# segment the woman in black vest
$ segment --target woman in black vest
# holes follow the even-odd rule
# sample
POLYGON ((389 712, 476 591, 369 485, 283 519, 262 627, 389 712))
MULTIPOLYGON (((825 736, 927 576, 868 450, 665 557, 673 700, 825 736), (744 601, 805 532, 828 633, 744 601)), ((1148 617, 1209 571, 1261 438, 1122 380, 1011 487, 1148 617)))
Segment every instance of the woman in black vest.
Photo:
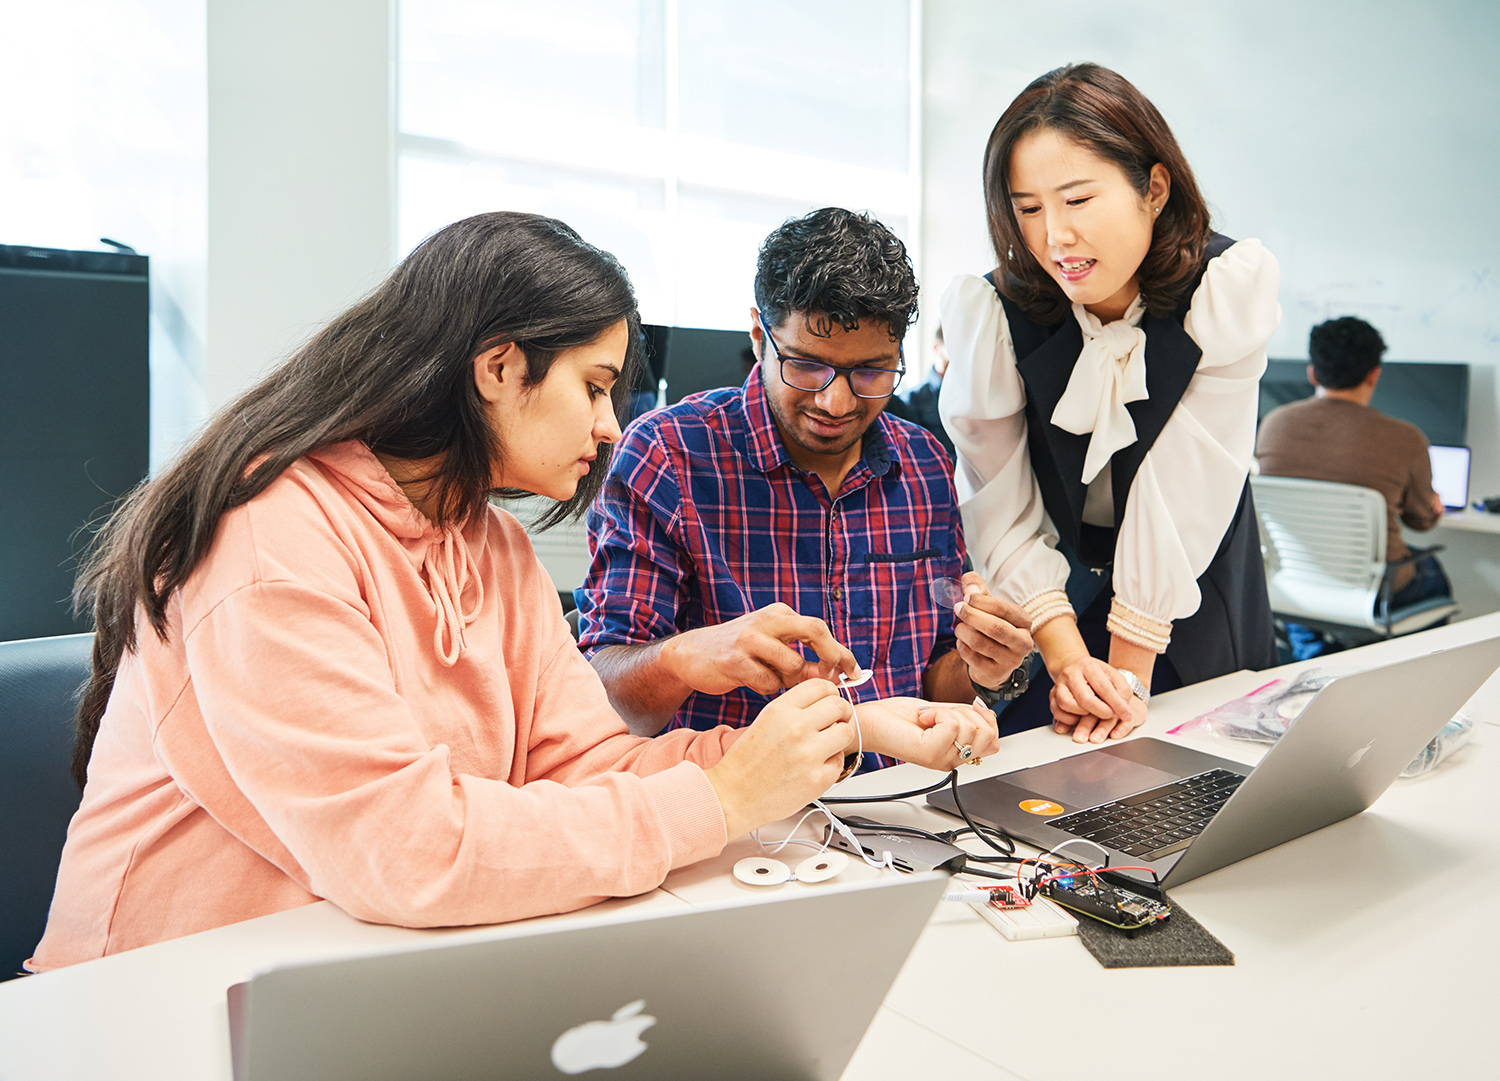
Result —
POLYGON ((1257 240, 1232 241, 1210 231, 1208 210, 1178 145, 1157 109, 1123 77, 1095 64, 1060 67, 1032 83, 1008 107, 990 135, 984 166, 988 224, 999 266, 983 278, 963 276, 948 289, 941 308, 951 362, 941 395, 941 414, 958 452, 957 483, 970 555, 993 592, 1024 607, 1047 672, 1001 717, 1004 732, 1051 722, 1080 742, 1122 737, 1144 721, 1149 694, 1233 671, 1275 664, 1273 630, 1247 476, 1253 450, 1258 389, 1267 342, 1280 320, 1278 266, 1257 240))

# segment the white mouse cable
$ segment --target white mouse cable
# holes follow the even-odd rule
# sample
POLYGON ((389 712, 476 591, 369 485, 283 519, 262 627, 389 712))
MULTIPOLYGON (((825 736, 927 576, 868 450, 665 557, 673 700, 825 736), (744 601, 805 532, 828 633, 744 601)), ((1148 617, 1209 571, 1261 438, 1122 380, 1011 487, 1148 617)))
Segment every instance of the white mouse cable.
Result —
POLYGON ((837 831, 860 857, 870 866, 879 869, 899 870, 895 867, 892 853, 888 850, 882 851, 882 858, 878 860, 868 854, 850 828, 819 801, 815 800, 813 806, 824 813, 827 817, 833 830, 837 831))
POLYGON ((1103 857, 1102 867, 1107 869, 1109 862, 1109 852, 1102 846, 1086 838, 1075 837, 1066 840, 1043 854, 1042 859, 1056 855, 1071 845, 1080 844, 1087 845, 1099 851, 1103 857))
POLYGON ((809 838, 800 838, 795 835, 808 817, 820 813, 827 815, 827 810, 819 806, 812 806, 804 812, 803 816, 794 824, 788 836, 778 841, 767 842, 761 838, 759 829, 751 831, 749 835, 768 856, 773 856, 789 845, 796 845, 814 848, 819 853, 826 851, 829 843, 826 839, 822 844, 809 838))

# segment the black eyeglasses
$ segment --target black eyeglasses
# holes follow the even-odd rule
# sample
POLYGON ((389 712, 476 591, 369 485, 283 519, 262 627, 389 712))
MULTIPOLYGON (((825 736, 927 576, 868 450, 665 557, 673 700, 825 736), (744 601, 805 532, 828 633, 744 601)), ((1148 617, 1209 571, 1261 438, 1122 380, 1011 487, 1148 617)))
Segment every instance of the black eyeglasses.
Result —
POLYGON ((779 365, 780 377, 785 384, 795 389, 808 392, 819 392, 827 388, 840 375, 846 376, 853 395, 861 398, 878 399, 892 396, 904 372, 904 346, 898 346, 899 363, 897 368, 869 367, 838 368, 821 362, 782 354, 761 314, 759 321, 766 338, 770 343, 779 365))

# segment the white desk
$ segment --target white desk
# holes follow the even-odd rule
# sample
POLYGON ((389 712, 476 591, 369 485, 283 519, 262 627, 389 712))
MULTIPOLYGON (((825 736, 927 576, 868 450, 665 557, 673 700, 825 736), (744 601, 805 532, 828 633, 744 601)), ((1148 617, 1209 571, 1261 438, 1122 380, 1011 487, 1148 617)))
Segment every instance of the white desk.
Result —
MULTIPOLYGON (((1480 725, 1473 742, 1432 774, 1394 785, 1371 811, 1180 887, 1172 895, 1237 955, 1235 967, 1104 970, 1074 938, 1010 943, 963 904, 943 904, 922 937, 845 1075, 851 1081, 945 1077, 968 1079, 1127 1079, 1312 1077, 1445 1078, 1489 1077, 1497 1073, 1489 1043, 1491 981, 1500 953, 1494 898, 1500 894, 1500 845, 1491 829, 1500 818, 1500 727, 1480 725)), ((361 924, 325 902, 0 985, 0 1079, 113 1078, 208 1081, 230 1077, 224 988, 269 964, 526 933, 532 922, 458 931, 415 931, 361 924)), ((744 889, 724 872, 752 846, 741 839, 716 859, 674 873, 659 891, 551 920, 593 920, 645 906, 678 906, 744 889)), ((1154 699, 1145 732, 1156 735, 1267 680, 1265 673, 1240 673, 1154 699)), ((1499 613, 1341 655, 1338 662, 1384 663, 1416 652, 1500 634, 1499 613)), ((1045 729, 1007 738, 1001 753, 968 772, 973 778, 1054 758, 1076 747, 1045 729)), ((938 775, 906 765, 843 786, 864 793, 911 787, 938 775)), ((955 823, 922 805, 873 805, 866 813, 892 821, 955 823)), ((1472 703, 1483 720, 1500 721, 1499 676, 1472 703)), ((1261 749, 1253 745, 1198 739, 1223 756, 1253 762, 1261 749)))
MULTIPOLYGON (((1429 775, 1396 782, 1370 811, 1181 886, 1171 895, 1237 955, 1235 967, 1104 970, 1075 938, 1009 943, 982 921, 941 910, 915 950, 883 1009, 935 1030, 1028 1081, 1111 1080, 1318 1078, 1489 1078, 1499 1074, 1491 1044, 1494 973, 1500 954, 1495 898, 1500 891, 1500 726, 1499 675, 1487 683, 1469 705, 1481 720, 1472 742, 1429 775)), ((1153 700, 1144 734, 1163 736, 1168 729, 1267 681, 1265 673, 1239 673, 1153 700)), ((1337 663, 1385 663, 1416 652, 1500 634, 1499 614, 1338 655, 1337 663)), ((1057 756, 1047 731, 1008 738, 997 772, 1057 756)), ((1248 763, 1262 752, 1255 745, 1203 738, 1184 741, 1248 763)), ((955 820, 924 809, 911 811, 913 822, 933 816, 951 828, 955 820)))
POLYGON ((1442 545, 1444 549, 1438 556, 1452 583, 1454 598, 1460 606, 1459 618, 1465 619, 1500 611, 1500 514, 1468 510, 1444 514, 1433 530, 1423 533, 1402 529, 1407 544, 1419 547, 1442 545))
POLYGON ((1476 533, 1485 533, 1500 536, 1500 514, 1468 509, 1462 511, 1446 512, 1439 521, 1438 527, 1476 533))

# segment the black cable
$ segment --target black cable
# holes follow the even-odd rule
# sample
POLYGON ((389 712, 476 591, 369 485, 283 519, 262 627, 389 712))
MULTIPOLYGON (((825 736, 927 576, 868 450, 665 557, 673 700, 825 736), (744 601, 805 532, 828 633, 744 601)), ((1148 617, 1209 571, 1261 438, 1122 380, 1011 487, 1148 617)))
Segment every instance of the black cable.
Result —
POLYGON ((1006 847, 1001 847, 975 822, 963 805, 959 793, 958 775, 956 769, 950 776, 953 797, 955 805, 970 828, 977 837, 997 852, 1006 856, 1015 856, 1015 841, 1002 831, 991 828, 990 831, 1005 839, 1006 847))
POLYGON ((825 804, 852 804, 886 802, 895 801, 928 794, 941 788, 952 780, 956 785, 957 775, 956 769, 947 777, 929 786, 905 792, 870 796, 822 796, 819 801, 825 804))
MULTIPOLYGON (((980 836, 967 826, 952 830, 939 832, 936 835, 947 843, 953 844, 966 835, 980 836)), ((988 826, 980 826, 982 833, 997 838, 1003 842, 1011 842, 1009 836, 1002 831, 988 826)), ((970 858, 982 861, 989 861, 1000 862, 1011 857, 1007 856, 980 856, 971 854, 970 858)))
POLYGON ((885 823, 878 823, 855 816, 851 816, 842 820, 853 829, 865 829, 878 828, 879 832, 918 837, 925 840, 930 840, 948 843, 943 837, 917 827, 885 823))
MULTIPOLYGON (((925 787, 904 792, 870 796, 825 796, 819 801, 825 804, 843 805, 897 801, 928 794, 947 785, 952 787, 955 805, 967 824, 969 832, 1007 860, 1015 855, 1015 844, 1013 839, 1002 830, 977 824, 963 806, 959 793, 958 773, 955 769, 944 779, 925 787), (994 838, 998 838, 1004 844, 998 843, 994 838)), ((952 844, 951 840, 927 831, 915 830, 918 835, 952 844)), ((972 855, 968 858, 981 862, 1005 862, 994 857, 972 855)), ((951 836, 955 838, 963 831, 954 831, 951 836)), ((902 827, 902 830, 914 830, 914 827, 902 827)))
POLYGON ((997 863, 1020 862, 1020 858, 1015 856, 1001 855, 976 854, 970 852, 966 852, 966 861, 978 863, 997 863))
POLYGON ((966 865, 959 873, 1010 882, 1015 882, 1019 884, 1018 876, 1014 874, 1002 874, 982 868, 971 868, 966 865))

